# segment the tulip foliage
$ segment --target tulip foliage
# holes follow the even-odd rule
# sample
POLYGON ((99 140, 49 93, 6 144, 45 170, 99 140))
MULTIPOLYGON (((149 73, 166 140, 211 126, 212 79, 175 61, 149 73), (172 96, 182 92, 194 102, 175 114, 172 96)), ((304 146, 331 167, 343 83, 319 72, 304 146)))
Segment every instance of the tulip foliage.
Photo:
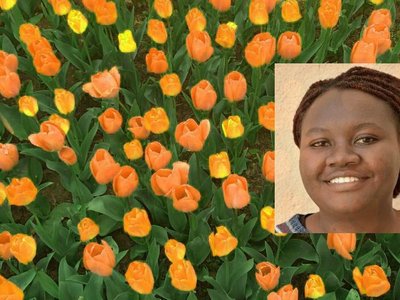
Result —
POLYGON ((0 211, 0 299, 172 299, 176 300, 215 299, 291 299, 315 298, 352 300, 370 296, 382 299, 400 299, 400 240, 397 235, 315 234, 299 236, 274 233, 274 134, 275 130, 274 63, 336 62, 340 63, 399 62, 400 44, 396 39, 396 1, 334 0, 308 1, 286 0, 157 0, 141 1, 107 0, 0 0, 0 211))

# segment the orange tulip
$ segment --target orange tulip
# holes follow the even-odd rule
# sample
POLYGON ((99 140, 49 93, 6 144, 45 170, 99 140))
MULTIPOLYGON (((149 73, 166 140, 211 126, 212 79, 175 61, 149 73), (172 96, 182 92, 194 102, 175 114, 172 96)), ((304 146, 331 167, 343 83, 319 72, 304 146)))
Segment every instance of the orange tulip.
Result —
POLYGON ((95 9, 96 6, 100 6, 104 4, 107 1, 105 0, 82 0, 82 2, 86 9, 94 13, 95 9))
POLYGON ((222 151, 222 152, 214 154, 209 156, 209 164, 210 176, 216 178, 224 178, 228 176, 231 172, 231 167, 228 154, 226 151, 222 151))
POLYGON ((57 75, 60 70, 61 66, 61 61, 57 58, 53 52, 46 49, 43 50, 36 53, 35 54, 33 58, 33 63, 36 70, 39 74, 47 76, 53 76, 57 75))
POLYGON ((28 205, 35 200, 38 191, 33 182, 27 177, 23 177, 19 179, 17 178, 13 178, 10 183, 6 188, 7 199, 8 199, 10 205, 22 206, 28 205))
POLYGON ((217 232, 217 233, 212 232, 209 236, 209 243, 211 251, 213 256, 218 256, 220 257, 228 255, 231 252, 237 247, 238 241, 229 231, 225 226, 219 226, 216 228, 217 232))
POLYGON ((0 275, 0 299, 19 300, 23 300, 24 298, 24 294, 22 290, 15 284, 11 281, 8 280, 4 277, 0 275))
POLYGON ((34 238, 28 235, 20 233, 16 234, 11 237, 10 245, 10 249, 11 253, 18 261, 19 262, 26 265, 32 261, 36 255, 36 242, 34 238))
POLYGON ((284 21, 289 23, 296 22, 301 19, 301 15, 299 5, 297 1, 298 0, 285 0, 282 4, 281 10, 282 18, 284 21))
POLYGON ((178 186, 173 189, 171 194, 173 202, 173 207, 177 210, 184 213, 188 212, 192 212, 198 208, 198 202, 199 202, 201 198, 201 194, 200 193, 197 189, 192 186, 188 184, 184 184, 178 186))
POLYGON ((248 205, 250 201, 250 195, 248 191, 248 184, 246 178, 243 177, 236 174, 231 174, 224 181, 222 185, 223 194, 225 203, 228 208, 240 209, 248 205))
POLYGON ((8 71, 12 72, 16 72, 18 68, 18 59, 16 55, 7 53, 7 52, 0 50, 0 65, 8 69, 8 71))
POLYGON ((84 92, 89 93, 91 97, 97 98, 110 99, 114 98, 118 95, 120 88, 120 75, 117 68, 115 66, 109 70, 103 71, 91 76, 91 81, 84 84, 82 88, 84 92))
POLYGON ((197 123, 194 119, 190 118, 190 119, 180 123, 176 126, 175 135, 176 140, 181 146, 190 151, 196 152, 202 150, 202 149, 210 131, 210 122, 206 119, 201 121, 199 125, 197 123))
POLYGON ((71 9, 71 3, 68 1, 70 0, 49 0, 49 1, 52 6, 55 13, 56 14, 60 16, 66 15, 71 9))
POLYGON ((171 0, 155 0, 153 6, 157 14, 162 18, 169 18, 172 14, 173 10, 173 6, 171 0))
POLYGON ((58 152, 58 156, 65 164, 70 165, 74 165, 77 161, 77 156, 75 152, 72 148, 67 146, 63 146, 61 150, 58 152))
POLYGON ((351 63, 376 63, 377 52, 377 48, 376 44, 372 43, 368 43, 362 40, 360 40, 355 43, 352 49, 350 59, 351 63))
POLYGON ((112 181, 114 177, 118 172, 120 168, 120 164, 116 163, 114 159, 108 151, 104 149, 98 149, 95 153, 93 157, 90 162, 90 168, 91 172, 97 183, 102 184, 106 184, 112 181))
POLYGON ((293 287, 291 284, 287 284, 279 289, 277 293, 275 292, 269 293, 267 297, 267 300, 298 300, 298 290, 297 288, 293 289, 293 287))
POLYGON ((231 48, 234 46, 236 38, 236 34, 237 26, 234 22, 229 22, 225 24, 220 24, 217 31, 215 40, 217 44, 225 48, 231 48))
POLYGON ((0 205, 2 205, 7 197, 6 188, 6 187, 1 181, 0 184, 0 205))
POLYGON ((274 182, 275 178, 275 155, 274 151, 268 151, 264 154, 262 168, 262 172, 264 176, 267 181, 274 182))
POLYGON ((327 244, 329 249, 335 249, 338 254, 348 260, 349 260, 353 259, 349 252, 353 252, 355 250, 356 242, 356 234, 354 233, 328 233, 327 236, 327 244))
POLYGON ((335 27, 337 24, 340 16, 341 6, 341 1, 329 1, 324 1, 326 2, 322 2, 318 10, 319 22, 320 20, 321 27, 327 29, 335 27))
POLYGON ((306 298, 310 298, 315 299, 319 298, 325 295, 326 294, 324 282, 320 276, 316 274, 311 274, 306 282, 304 290, 306 298))
POLYGON ((264 0, 264 1, 266 4, 268 12, 269 13, 275 8, 277 0, 264 0))
POLYGON ((4 231, 0 233, 0 258, 4 260, 7 260, 11 258, 12 256, 10 249, 10 245, 12 235, 8 231, 4 231))
POLYGON ((173 287, 179 290, 184 291, 191 291, 196 288, 197 280, 197 276, 193 267, 190 261, 186 260, 179 260, 172 263, 169 268, 169 274, 171 278, 171 283, 173 287))
POLYGON ((205 17, 201 10, 200 10, 196 7, 189 10, 185 17, 186 23, 188 27, 190 32, 195 31, 202 31, 205 29, 207 22, 205 17))
POLYGON ((213 7, 215 9, 221 12, 224 12, 229 10, 231 6, 231 0, 209 0, 209 1, 213 7))
POLYGON ((106 241, 102 240, 102 244, 97 244, 99 243, 92 242, 86 245, 83 252, 83 264, 86 269, 100 276, 110 276, 116 263, 115 256, 114 252, 106 241))
POLYGON ((18 150, 16 145, 12 144, 4 144, 0 143, 0 170, 5 171, 9 171, 17 165, 19 161, 19 155, 18 150))
POLYGON ((160 80, 160 86, 163 94, 167 96, 176 96, 180 93, 182 88, 180 80, 177 74, 173 73, 171 74, 167 74, 163 76, 160 80))
POLYGON ((57 109, 60 113, 66 115, 72 112, 75 108, 75 98, 74 94, 67 90, 59 88, 58 88, 54 90, 55 97, 54 95, 54 102, 57 109))
POLYGON ((19 111, 29 117, 31 117, 35 116, 38 111, 38 104, 37 99, 31 96, 21 96, 18 101, 19 111))
POLYGON ((201 81, 191 88, 191 96, 194 107, 199 110, 209 111, 213 108, 216 102, 217 98, 217 94, 210 82, 207 80, 201 80, 201 81))
POLYGON ((260 213, 260 219, 261 227, 269 232, 273 234, 275 234, 275 210, 271 206, 267 206, 263 208, 260 213))
POLYGON ((226 138, 233 139, 237 138, 243 135, 244 131, 244 127, 241 122, 240 116, 229 116, 228 119, 224 120, 222 123, 222 127, 223 133, 226 138))
POLYGON ((138 261, 132 261, 129 265, 127 270, 125 274, 125 278, 128 283, 132 289, 136 292, 140 294, 151 294, 154 287, 154 277, 152 271, 150 267, 147 263, 138 261))
POLYGON ((39 37, 39 38, 35 40, 28 45, 28 50, 30 54, 34 57, 37 53, 44 51, 44 52, 49 51, 47 52, 52 52, 52 48, 50 42, 44 37, 39 37))
POLYGON ((99 234, 100 230, 99 226, 91 219, 87 217, 85 217, 79 222, 77 226, 81 241, 84 242, 88 241, 94 238, 99 234))
POLYGON ((123 146, 125 154, 129 160, 135 160, 141 158, 143 155, 143 149, 140 140, 136 139, 135 139, 130 142, 126 143, 123 146))
POLYGON ((20 78, 16 72, 10 72, 7 67, 3 66, 0 66, 0 94, 5 98, 12 98, 18 95, 20 90, 21 86, 20 78))
POLYGON ((391 27, 392 23, 392 20, 390 10, 386 9, 373 10, 368 20, 368 26, 375 24, 383 24, 389 27, 391 27))
POLYGON ((268 32, 264 32, 255 35, 252 40, 248 43, 245 49, 245 57, 247 62, 253 67, 259 67, 265 64, 269 64, 272 60, 275 54, 276 50, 276 41, 274 37, 268 32))
POLYGON ((19 36, 21 41, 28 45, 37 40, 41 37, 41 35, 39 27, 30 23, 24 23, 20 25, 19 30, 19 36))
POLYGON ((264 25, 268 23, 269 19, 267 5, 265 0, 252 0, 250 1, 249 10, 249 18, 251 22, 255 25, 264 25))
POLYGON ((268 291, 273 290, 278 284, 280 276, 280 267, 276 267, 275 265, 269 262, 261 262, 256 265, 256 272, 255 274, 256 280, 259 285, 263 290, 268 291))
POLYGON ((154 107, 149 110, 149 111, 145 113, 144 117, 143 124, 145 128, 153 133, 158 134, 160 134, 166 132, 169 128, 169 119, 165 111, 162 107, 154 107))
POLYGON ((141 116, 136 116, 131 118, 130 118, 128 122, 128 130, 133 134, 135 138, 140 140, 145 139, 149 136, 150 132, 149 130, 145 128, 144 123, 144 118, 141 116))
POLYGON ((184 184, 188 183, 188 177, 189 169, 187 164, 182 163, 178 164, 174 163, 172 169, 160 169, 155 172, 151 177, 151 186, 153 191, 156 195, 170 197, 172 190, 178 186, 184 184))
POLYGON ((169 163, 172 157, 172 155, 171 151, 167 150, 162 144, 157 141, 153 141, 146 146, 145 151, 145 159, 146 163, 150 169, 156 171, 167 166, 169 163))
POLYGON ((49 122, 56 126, 66 135, 68 132, 70 128, 70 123, 68 119, 62 117, 57 114, 53 114, 49 116, 48 122, 49 122))
POLYGON ((263 126, 267 129, 271 131, 275 131, 275 107, 274 102, 269 102, 268 104, 260 106, 258 110, 258 116, 259 124, 263 126))
POLYGON ((139 183, 139 179, 135 169, 130 166, 126 165, 121 167, 118 173, 114 176, 113 181, 113 190, 117 197, 127 197, 131 195, 136 189, 139 183))
POLYGON ((150 233, 151 229, 151 225, 146 209, 134 208, 125 214, 123 220, 123 227, 125 232, 134 237, 145 237, 150 233))
POLYGON ((243 100, 246 95, 247 89, 247 83, 245 77, 240 72, 236 71, 232 71, 225 76, 224 81, 224 94, 228 101, 233 102, 235 102, 243 100))
POLYGON ((115 2, 110 1, 106 2, 99 1, 95 7, 94 8, 94 12, 96 16, 96 22, 101 25, 111 25, 115 23, 116 23, 118 17, 117 8, 115 2))
POLYGON ((301 52, 302 44, 300 35, 297 32, 293 32, 287 31, 283 33, 279 37, 278 41, 278 45, 277 49, 278 53, 282 58, 290 60, 296 58, 301 52))
POLYGON ((371 265, 364 268, 363 275, 357 266, 353 271, 353 278, 359 290, 361 295, 365 295, 369 297, 379 297, 386 293, 390 290, 390 284, 384 271, 380 266, 376 265, 371 265))
POLYGON ((189 56, 194 60, 200 63, 208 60, 212 55, 214 51, 209 34, 205 31, 193 31, 188 34, 186 38, 186 48, 189 56))
POLYGON ((148 21, 147 34, 155 43, 162 44, 164 44, 167 40, 168 36, 167 31, 165 25, 162 21, 155 19, 151 19, 148 21))
POLYGON ((113 134, 117 132, 121 127, 123 120, 122 116, 119 111, 114 108, 107 108, 98 118, 99 123, 102 129, 108 134, 113 134))
POLYGON ((145 58, 146 62, 147 70, 149 73, 153 73, 158 74, 165 73, 168 69, 168 64, 167 59, 164 52, 162 50, 158 50, 155 48, 151 48, 145 58))
POLYGON ((184 259, 186 251, 186 248, 184 244, 174 239, 170 239, 165 243, 164 248, 164 250, 165 254, 170 262, 172 263, 184 259))
POLYGON ((368 26, 364 31, 362 39, 362 40, 368 43, 372 43, 376 44, 377 48, 377 55, 380 55, 384 53, 388 50, 390 49, 392 41, 391 42, 389 27, 383 24, 375 24, 368 26))

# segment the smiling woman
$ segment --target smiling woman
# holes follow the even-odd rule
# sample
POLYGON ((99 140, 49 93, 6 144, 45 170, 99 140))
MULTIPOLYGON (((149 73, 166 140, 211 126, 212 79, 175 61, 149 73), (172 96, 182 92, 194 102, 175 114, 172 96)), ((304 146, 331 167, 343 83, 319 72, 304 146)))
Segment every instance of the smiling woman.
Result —
POLYGON ((276 230, 284 232, 400 232, 400 212, 393 208, 393 198, 399 194, 400 151, 400 80, 388 74, 362 67, 355 67, 335 78, 316 82, 309 88, 297 109, 293 122, 294 140, 300 151, 299 160, 300 174, 305 190, 320 210, 313 214, 297 214, 288 221, 277 226, 276 230))

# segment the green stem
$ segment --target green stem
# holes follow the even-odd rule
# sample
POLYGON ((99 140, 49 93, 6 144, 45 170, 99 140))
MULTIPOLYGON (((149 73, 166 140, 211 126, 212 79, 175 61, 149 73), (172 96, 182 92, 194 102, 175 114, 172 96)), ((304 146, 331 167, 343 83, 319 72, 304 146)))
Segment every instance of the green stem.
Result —
POLYGON ((281 249, 281 242, 282 238, 280 237, 275 237, 275 239, 278 239, 277 246, 277 252, 275 258, 275 263, 278 264, 279 264, 279 260, 281 249))
POLYGON ((358 245, 355 253, 353 258, 354 260, 355 261, 357 257, 359 252, 361 249, 362 244, 365 236, 365 234, 361 234, 361 236, 360 241, 358 245))
POLYGON ((89 48, 88 50, 87 44, 84 38, 82 39, 83 41, 83 47, 84 49, 89 62, 90 66, 92 66, 92 62, 89 52, 89 48))
POLYGON ((18 269, 12 264, 10 260, 6 260, 6 263, 10 269, 15 273, 13 274, 18 274, 20 273, 18 269))
POLYGON ((255 89, 253 95, 252 100, 250 104, 250 113, 249 117, 251 121, 253 118, 254 111, 256 104, 259 92, 260 87, 261 77, 262 71, 261 73, 261 68, 253 68, 253 72, 254 76, 251 77, 255 77, 255 89))

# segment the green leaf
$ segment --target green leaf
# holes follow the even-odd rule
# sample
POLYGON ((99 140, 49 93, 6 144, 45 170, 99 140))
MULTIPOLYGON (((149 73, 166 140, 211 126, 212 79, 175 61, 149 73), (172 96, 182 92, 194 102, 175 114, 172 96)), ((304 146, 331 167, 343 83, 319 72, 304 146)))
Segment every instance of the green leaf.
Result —
POLYGON ((109 195, 103 195, 105 196, 96 197, 91 201, 89 202, 88 206, 88 210, 95 211, 102 214, 106 215, 111 218, 117 221, 122 221, 125 211, 126 204, 124 200, 115 196, 109 195))
POLYGON ((56 47, 67 60, 72 63, 75 67, 79 69, 79 70, 86 71, 90 70, 90 66, 82 59, 82 52, 68 44, 63 42, 58 39, 54 39, 53 41, 56 47))
POLYGON ((84 289, 84 298, 87 299, 103 299, 102 291, 103 289, 103 277, 97 275, 93 273, 92 273, 88 283, 84 289))
POLYGON ((38 279, 42 287, 47 293, 53 297, 57 298, 58 296, 58 288, 57 284, 53 281, 51 277, 41 270, 37 273, 38 279))
POLYGON ((184 232, 187 224, 187 221, 186 214, 178 211, 173 207, 171 199, 166 199, 167 202, 168 216, 169 221, 173 229, 177 231, 184 232))
POLYGON ((355 289, 351 289, 348 294, 345 300, 360 300, 360 298, 359 294, 355 289))
POLYGON ((290 239, 286 244, 282 250, 278 264, 283 267, 287 266, 291 266, 297 259, 301 259, 318 262, 318 256, 314 248, 310 244, 303 240, 295 239, 290 239))
POLYGON ((30 283, 32 282, 36 275, 36 271, 34 269, 30 269, 30 270, 20 274, 10 277, 9 280, 16 284, 20 289, 25 290, 30 283))
POLYGON ((166 231, 163 227, 155 225, 152 225, 151 234, 157 242, 158 244, 163 245, 168 241, 168 235, 166 231))
POLYGON ((251 234, 254 227, 257 222, 258 218, 259 217, 257 217, 248 221, 241 229, 238 236, 239 244, 239 246, 245 246, 250 238, 251 238, 251 234))
POLYGON ((153 272, 155 279, 159 278, 158 277, 159 267, 159 263, 160 247, 161 246, 157 245, 156 240, 153 240, 149 247, 147 256, 146 260, 153 272))
POLYGON ((188 243, 186 245, 187 252, 186 253, 187 257, 195 266, 199 266, 207 258, 210 253, 210 248, 207 240, 205 240, 198 236, 194 239, 188 243))

